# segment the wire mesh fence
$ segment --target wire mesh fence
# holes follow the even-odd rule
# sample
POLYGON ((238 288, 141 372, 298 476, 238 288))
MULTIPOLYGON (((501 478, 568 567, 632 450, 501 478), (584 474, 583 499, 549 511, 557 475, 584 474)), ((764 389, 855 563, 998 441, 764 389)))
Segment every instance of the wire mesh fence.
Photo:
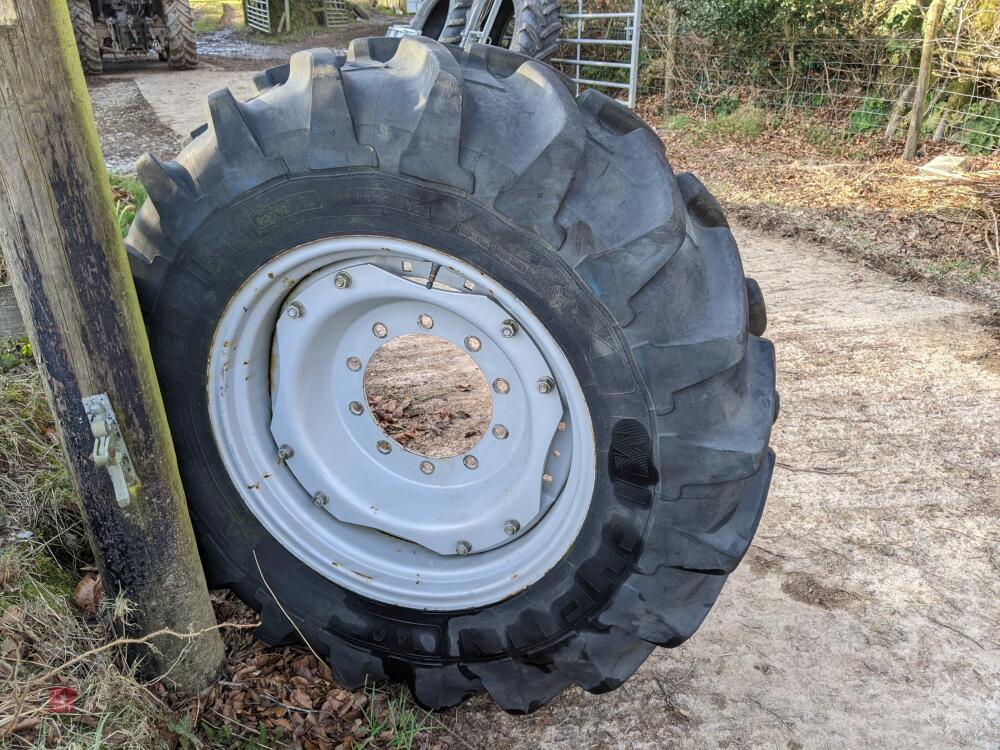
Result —
MULTIPOLYGON (((641 54, 640 95, 663 99, 664 111, 692 108, 725 115, 744 102, 772 109, 799 110, 855 134, 882 132, 889 139, 905 137, 912 109, 923 39, 893 36, 857 38, 757 38, 751 47, 719 45, 718 41, 691 34, 666 35, 662 25, 647 17, 643 30, 645 43, 641 54)), ((987 44, 970 44, 959 39, 935 39, 929 90, 924 102, 921 136, 923 141, 952 142, 972 153, 990 153, 1000 147, 1000 48, 987 44)))

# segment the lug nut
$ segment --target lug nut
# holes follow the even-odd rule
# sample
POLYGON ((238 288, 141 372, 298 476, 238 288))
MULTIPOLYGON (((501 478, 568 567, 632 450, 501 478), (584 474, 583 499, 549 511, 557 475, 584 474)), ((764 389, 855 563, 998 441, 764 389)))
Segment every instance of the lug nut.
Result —
POLYGON ((472 352, 476 352, 480 351, 481 347, 481 340, 477 337, 473 336, 469 336, 465 338, 464 342, 467 349, 472 352))
POLYGON ((418 316, 418 325, 422 328, 426 330, 433 328, 434 323, 433 318, 429 315, 425 313, 418 316))
POLYGON ((425 460, 420 463, 420 468, 421 472, 427 475, 433 474, 435 467, 433 463, 425 460))
POLYGON ((500 331, 503 338, 511 338, 518 332, 519 328, 518 324, 513 319, 507 319, 501 324, 500 331))
POLYGON ((345 272, 338 272, 334 278, 334 286, 339 289, 345 289, 351 286, 352 280, 350 275, 345 272))
POLYGON ((287 310, 288 317, 295 319, 303 317, 305 313, 305 308, 302 303, 295 301, 290 304, 287 310))
POLYGON ((380 322, 376 322, 372 327, 372 331, 375 336, 379 338, 385 338, 387 335, 387 329, 386 325, 380 322))
POLYGON ((328 498, 326 494, 322 492, 318 492, 313 495, 313 503, 318 507, 322 507, 326 506, 328 502, 328 498))
POLYGON ((388 454, 391 452, 392 448, 389 442, 384 440, 379 440, 376 445, 378 451, 383 454, 388 454))
POLYGON ((544 377, 538 380, 537 387, 539 392, 543 394, 548 394, 554 389, 555 385, 554 380, 550 377, 544 377))
POLYGON ((352 414, 356 415, 360 415, 363 413, 364 409, 363 405, 357 401, 352 401, 349 405, 349 409, 352 414))
POLYGON ((543 482, 548 484, 552 482, 553 478, 550 474, 546 473, 545 472, 542 476, 542 478, 543 482))
POLYGON ((466 279, 463 283, 464 288, 471 291, 475 289, 475 283, 470 280, 466 279))
POLYGON ((505 439, 510 435, 507 427, 501 424, 496 424, 492 429, 492 433, 495 438, 501 440, 505 439))
POLYGON ((505 522, 504 527, 504 531, 507 536, 512 536, 517 533, 520 529, 520 525, 518 521, 514 519, 510 519, 505 522))
POLYGON ((506 379, 502 378, 498 378, 493 381, 493 390, 497 393, 503 395, 509 393, 510 389, 510 384, 506 379))
POLYGON ((282 444, 278 449, 277 454, 277 460, 279 464, 282 464, 294 455, 293 449, 290 446, 282 444))
POLYGON ((346 363, 348 368, 353 371, 357 371, 361 369, 362 364, 361 359, 355 356, 347 357, 346 363))
POLYGON ((472 550, 471 544, 469 542, 462 540, 464 541, 459 541, 456 545, 456 553, 461 556, 468 555, 472 550))
POLYGON ((466 468, 470 470, 474 470, 478 468, 479 464, 478 459, 472 455, 468 455, 463 458, 463 463, 466 468))

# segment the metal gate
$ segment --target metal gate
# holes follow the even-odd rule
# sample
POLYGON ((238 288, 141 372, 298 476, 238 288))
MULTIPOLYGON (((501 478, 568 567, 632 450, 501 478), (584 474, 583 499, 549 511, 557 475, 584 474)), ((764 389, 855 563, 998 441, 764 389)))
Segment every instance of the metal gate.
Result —
POLYGON ((642 0, 626 0, 627 5, 621 11, 586 12, 584 0, 576 0, 576 12, 562 13, 563 27, 560 39, 560 56, 550 59, 551 64, 557 65, 575 82, 577 95, 585 87, 607 88, 626 91, 628 107, 633 108, 636 104, 642 0))
POLYGON ((268 0, 245 0, 246 25, 264 33, 271 33, 268 0))
POLYGON ((342 27, 348 25, 350 21, 348 9, 345 0, 325 0, 323 7, 325 25, 331 28, 342 27))

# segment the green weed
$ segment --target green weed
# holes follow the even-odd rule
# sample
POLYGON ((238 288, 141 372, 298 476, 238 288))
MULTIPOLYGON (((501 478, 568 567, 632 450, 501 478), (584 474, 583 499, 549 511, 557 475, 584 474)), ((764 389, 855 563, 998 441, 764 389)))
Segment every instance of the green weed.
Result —
POLYGON ((691 117, 685 114, 676 114, 674 115, 668 116, 663 120, 662 125, 663 128, 669 130, 683 130, 688 128, 692 123, 691 117))
POLYGON ((732 112, 710 121, 706 126, 708 132, 721 135, 740 138, 744 140, 755 140, 770 126, 767 114, 763 109, 750 105, 743 105, 732 112))

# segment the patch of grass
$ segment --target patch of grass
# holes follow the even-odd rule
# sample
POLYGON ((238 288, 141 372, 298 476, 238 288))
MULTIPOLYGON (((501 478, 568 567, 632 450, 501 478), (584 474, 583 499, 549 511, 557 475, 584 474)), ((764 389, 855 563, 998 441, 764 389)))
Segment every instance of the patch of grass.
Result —
POLYGON ((682 113, 669 116, 664 119, 661 125, 664 129, 671 130, 683 130, 688 128, 692 123, 691 117, 682 113))
POLYGON ((767 113, 762 109, 753 105, 743 105, 730 113, 717 117, 706 125, 706 130, 712 134, 734 137, 749 141, 758 139, 764 131, 770 127, 767 113))
POLYGON ((362 747, 372 747, 389 748, 393 750, 411 750, 418 739, 428 731, 429 727, 424 722, 429 713, 414 706, 408 696, 404 693, 387 694, 377 691, 374 685, 368 689, 368 703, 362 711, 362 719, 366 726, 366 736, 362 747))
POLYGON ((942 276, 955 275, 965 280, 975 282, 985 279, 993 281, 1000 281, 1000 273, 974 260, 962 258, 931 263, 924 268, 930 276, 942 276))
POLYGON ((109 179, 111 186, 117 220, 122 236, 126 236, 138 210, 149 196, 140 181, 132 177, 109 172, 109 179))
POLYGON ((197 33, 205 33, 217 31, 222 28, 221 22, 224 11, 224 6, 229 5, 234 9, 234 24, 243 25, 243 6, 241 0, 189 0, 195 19, 195 29, 197 33))
POLYGON ((860 108, 850 113, 848 128, 850 132, 859 133, 868 133, 879 130, 885 126, 888 119, 891 102, 878 98, 866 97, 861 103, 860 108))

